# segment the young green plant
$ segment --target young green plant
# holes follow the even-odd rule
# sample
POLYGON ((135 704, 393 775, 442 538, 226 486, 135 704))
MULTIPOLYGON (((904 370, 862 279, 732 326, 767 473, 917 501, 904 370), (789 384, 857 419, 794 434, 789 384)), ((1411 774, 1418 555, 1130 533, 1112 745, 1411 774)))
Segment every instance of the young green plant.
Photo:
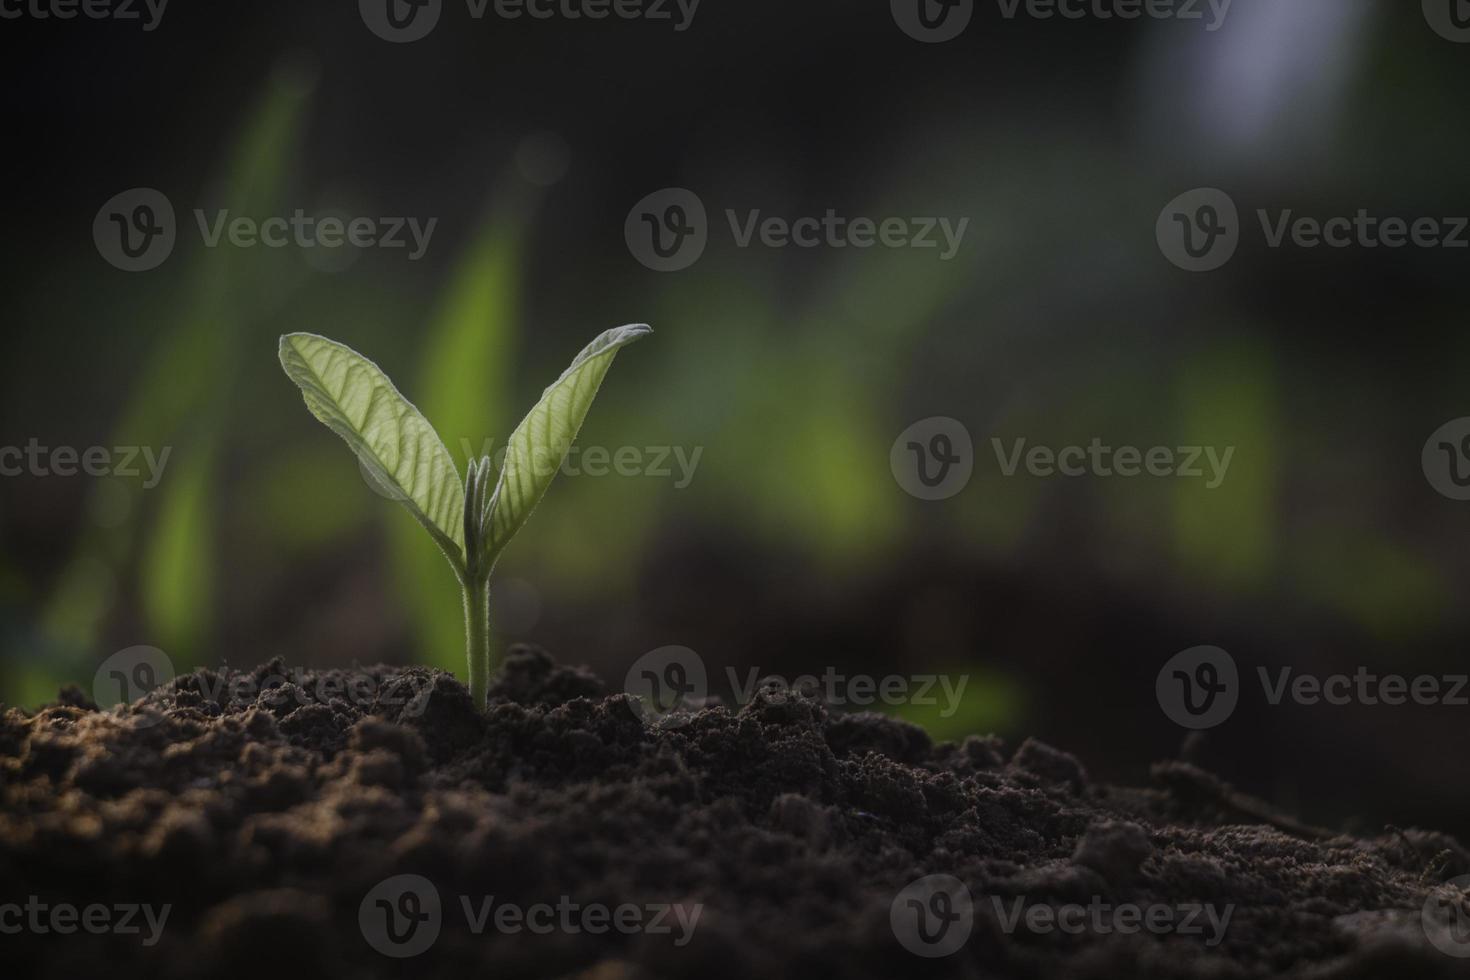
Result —
POLYGON ((463 590, 470 693, 477 708, 484 711, 490 665, 489 578, 499 555, 527 520, 561 466, 619 349, 652 332, 648 325, 634 324, 607 330, 586 346, 540 399, 511 435, 498 476, 488 456, 469 459, 463 483, 450 453, 426 419, 374 363, 343 344, 307 332, 281 336, 278 356, 287 375, 298 385, 311 412, 354 450, 365 472, 385 494, 401 502, 428 533, 447 558, 463 590))

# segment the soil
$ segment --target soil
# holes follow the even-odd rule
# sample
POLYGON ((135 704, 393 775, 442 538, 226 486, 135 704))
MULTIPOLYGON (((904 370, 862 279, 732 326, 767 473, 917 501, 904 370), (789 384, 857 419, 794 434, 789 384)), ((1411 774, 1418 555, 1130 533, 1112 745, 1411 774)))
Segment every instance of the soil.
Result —
POLYGON ((501 667, 483 718, 452 676, 420 668, 363 668, 376 684, 373 701, 350 704, 335 672, 303 673, 291 687, 232 697, 231 683, 283 674, 283 665, 186 675, 133 704, 102 712, 75 688, 34 714, 11 708, 0 722, 0 929, 19 920, 3 903, 171 905, 160 939, 149 947, 139 934, 0 933, 0 959, 8 976, 307 976, 664 977, 1255 977, 1350 978, 1470 976, 1470 962, 1435 949, 1420 918, 1427 902, 1449 925, 1455 893, 1440 883, 1470 872, 1470 852, 1442 833, 1392 828, 1363 839, 1302 825, 1180 760, 1157 764, 1151 788, 1099 786, 1075 757, 1033 740, 1011 749, 990 736, 934 745, 920 728, 878 716, 833 713, 808 694, 768 689, 737 710, 715 705, 652 725, 631 698, 533 648, 516 648, 501 667), (700 906, 692 934, 607 931, 474 931, 460 898, 503 905, 700 906), (912 882, 937 873, 959 879, 972 897, 969 936, 952 954, 930 958, 910 951, 890 915, 912 882), (373 949, 363 927, 379 883, 402 874, 431 881, 441 903, 438 936, 424 953, 400 960, 373 949), (1223 933, 1089 928, 1067 931, 1010 923, 1017 898, 1025 908, 1229 909, 1223 933))

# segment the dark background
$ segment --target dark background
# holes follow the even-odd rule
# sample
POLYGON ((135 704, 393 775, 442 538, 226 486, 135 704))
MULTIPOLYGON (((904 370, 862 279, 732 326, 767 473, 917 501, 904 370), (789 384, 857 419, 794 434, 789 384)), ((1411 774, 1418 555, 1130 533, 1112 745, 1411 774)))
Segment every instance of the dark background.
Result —
POLYGON ((959 40, 921 45, 899 31, 886 4, 703 2, 688 32, 665 22, 474 21, 453 1, 428 39, 394 46, 371 35, 351 4, 172 2, 156 31, 109 21, 0 20, 5 234, 0 235, 0 444, 172 446, 164 482, 26 476, 0 479, 0 698, 32 707, 134 643, 163 647, 176 665, 425 661, 463 672, 458 599, 449 570, 408 516, 370 494, 343 448, 310 418, 274 360, 278 334, 307 329, 345 341, 381 363, 451 446, 504 436, 580 345, 608 326, 648 320, 658 334, 621 355, 581 437, 583 445, 704 447, 690 487, 650 478, 561 479, 498 570, 499 639, 534 641, 617 682, 636 657, 666 643, 693 647, 714 670, 960 672, 974 677, 960 716, 925 720, 939 738, 976 730, 1038 736, 1075 751, 1102 777, 1137 782, 1183 738, 1154 700, 1154 675, 1173 653, 1201 643, 1227 648, 1251 679, 1235 716, 1208 734, 1200 757, 1229 780, 1318 822, 1470 828, 1467 707, 1267 707, 1254 670, 1467 673, 1470 506, 1436 494, 1419 465, 1428 434, 1470 411, 1462 250, 1267 249, 1253 211, 1448 217, 1470 213, 1463 102, 1470 50, 1430 31, 1417 3, 1237 0, 1219 32, 1197 22, 1004 19, 986 2, 959 40), (201 246, 189 210, 224 205, 260 217, 296 209, 440 218, 426 258, 375 250, 343 258, 201 246), (1045 444, 1236 445, 1230 479, 1214 492, 1188 480, 1000 477, 988 449, 990 436, 1045 444), (970 217, 963 249, 951 263, 921 251, 734 248, 723 209, 783 215, 970 217), (1219 272, 1186 274, 1159 254, 1154 220, 1176 194, 1206 185, 1228 190, 1248 223, 1240 253, 1219 272), (636 263, 623 241, 623 218, 642 196, 671 185, 696 190, 716 223, 709 250, 692 269, 660 275, 636 263), (889 445, 913 421, 940 414, 964 421, 980 453, 975 480, 955 499, 927 504, 903 493, 889 471, 889 445), (91 242, 92 217, 110 196, 139 185, 162 190, 180 213, 180 246, 159 270, 129 275, 104 263, 91 242))

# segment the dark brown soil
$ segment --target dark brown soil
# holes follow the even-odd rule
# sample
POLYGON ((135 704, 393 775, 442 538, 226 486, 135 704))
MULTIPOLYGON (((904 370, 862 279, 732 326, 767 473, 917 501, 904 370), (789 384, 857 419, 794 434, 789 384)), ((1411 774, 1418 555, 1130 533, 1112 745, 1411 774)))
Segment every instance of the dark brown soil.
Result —
POLYGON ((103 713, 73 689, 35 715, 10 709, 0 723, 0 903, 172 905, 155 946, 134 935, 0 933, 6 976, 249 976, 708 977, 1365 977, 1467 976, 1470 966, 1427 942, 1420 912, 1439 883, 1470 872, 1467 850, 1441 833, 1390 828, 1371 840, 1334 835, 1294 823, 1182 762, 1156 765, 1153 789, 1096 786, 1076 758, 1031 740, 1013 751, 987 737, 934 746, 920 729, 876 716, 834 714, 806 695, 767 691, 736 712, 713 706, 672 727, 649 726, 628 697, 527 647, 510 656, 492 689, 492 711, 481 719, 454 678, 420 669, 367 668, 383 698, 362 707, 316 695, 325 674, 304 674, 299 687, 220 703, 209 695, 228 674, 189 675, 132 706, 103 713), (703 909, 687 945, 667 934, 471 931, 460 903, 493 895, 497 903, 699 904, 703 909), (1018 897, 1030 905, 1228 906, 1232 914, 1217 946, 1201 935, 1006 930, 1004 910, 1018 897), (429 950, 411 959, 391 959, 368 945, 358 913, 378 882, 403 873, 428 878, 442 900, 442 930, 429 950), (936 872, 959 878, 973 895, 973 930, 960 950, 943 958, 916 957, 896 937, 889 910, 909 883, 936 872), (416 713, 400 706, 415 688, 427 692, 416 713))

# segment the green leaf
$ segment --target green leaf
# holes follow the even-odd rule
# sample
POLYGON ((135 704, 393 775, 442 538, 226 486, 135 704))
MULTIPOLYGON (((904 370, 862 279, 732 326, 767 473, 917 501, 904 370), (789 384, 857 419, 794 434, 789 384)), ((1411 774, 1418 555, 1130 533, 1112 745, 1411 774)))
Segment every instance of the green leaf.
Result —
POLYGON ((400 501, 436 541, 454 566, 462 574, 464 550, 463 525, 464 489, 450 454, 431 425, 375 364, 346 346, 317 335, 296 332, 280 338, 280 361, 287 375, 300 387, 310 412, 346 441, 380 491, 400 501))
POLYGON ((635 324, 607 330, 583 349, 557 381, 550 385, 510 438, 503 465, 491 504, 486 552, 489 566, 524 524, 546 492, 565 459, 619 348, 653 332, 647 324, 635 324))

